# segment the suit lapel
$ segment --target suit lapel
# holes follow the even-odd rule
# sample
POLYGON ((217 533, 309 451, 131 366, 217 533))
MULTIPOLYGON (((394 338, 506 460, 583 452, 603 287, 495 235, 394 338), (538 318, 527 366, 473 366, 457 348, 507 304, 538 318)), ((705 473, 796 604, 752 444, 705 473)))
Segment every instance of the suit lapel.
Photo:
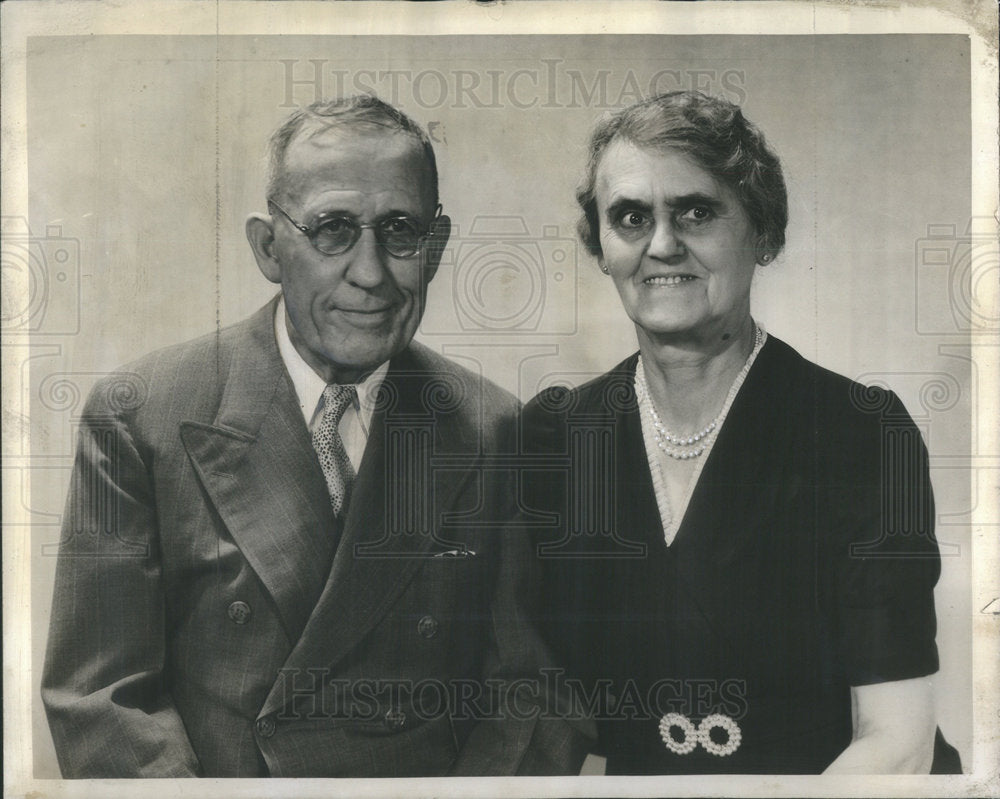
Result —
POLYGON ((273 336, 274 301, 248 321, 245 333, 237 337, 218 415, 211 426, 191 421, 181 423, 181 437, 206 491, 233 538, 275 602, 291 643, 297 640, 324 585, 336 540, 336 531, 325 483, 292 384, 286 373, 273 336))
MULTIPOLYGON (((471 465, 460 478, 454 472, 440 473, 436 480, 431 466, 433 454, 467 452, 477 439, 478 428, 468 413, 457 408, 443 413, 435 411, 432 395, 435 385, 457 381, 455 372, 438 373, 412 348, 393 359, 383 385, 362 463, 354 486, 340 544, 321 596, 300 638, 283 668, 291 673, 315 666, 332 667, 353 649, 396 602, 434 545, 446 546, 439 536, 439 521, 475 469, 471 465)), ((281 708, 285 701, 284 688, 278 680, 261 711, 264 715, 281 708)), ((457 386, 459 396, 474 389, 469 386, 457 386)))

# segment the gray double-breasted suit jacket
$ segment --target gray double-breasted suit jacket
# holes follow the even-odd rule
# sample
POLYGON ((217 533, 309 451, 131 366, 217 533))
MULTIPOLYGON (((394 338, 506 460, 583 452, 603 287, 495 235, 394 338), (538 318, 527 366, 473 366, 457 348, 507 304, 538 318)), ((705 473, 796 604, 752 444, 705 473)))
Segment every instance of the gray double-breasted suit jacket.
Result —
POLYGON ((457 774, 567 773, 579 767, 582 740, 568 726, 529 709, 546 699, 537 679, 544 657, 525 619, 536 592, 532 556, 516 527, 504 526, 514 513, 509 469, 491 459, 509 446, 515 399, 486 380, 415 344, 391 360, 345 519, 335 519, 318 459, 273 337, 274 301, 240 325, 143 358, 100 382, 86 404, 63 528, 42 694, 64 777, 221 776, 415 776, 457 774))

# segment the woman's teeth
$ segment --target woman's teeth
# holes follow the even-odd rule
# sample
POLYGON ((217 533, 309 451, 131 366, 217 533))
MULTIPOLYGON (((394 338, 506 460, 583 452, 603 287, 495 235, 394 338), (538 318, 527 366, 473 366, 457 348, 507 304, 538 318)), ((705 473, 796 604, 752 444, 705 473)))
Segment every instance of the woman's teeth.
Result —
POLYGON ((643 282, 650 285, 663 285, 667 286, 672 285, 677 285, 695 279, 694 276, 688 275, 675 275, 670 277, 662 276, 655 276, 647 279, 643 282))

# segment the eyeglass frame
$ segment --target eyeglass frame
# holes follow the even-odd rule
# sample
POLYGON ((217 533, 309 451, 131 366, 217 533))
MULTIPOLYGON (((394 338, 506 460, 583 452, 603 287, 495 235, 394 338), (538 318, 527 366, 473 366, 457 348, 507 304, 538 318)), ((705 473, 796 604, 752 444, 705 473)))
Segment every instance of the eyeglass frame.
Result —
POLYGON ((316 245, 317 226, 309 227, 297 221, 273 200, 269 199, 267 203, 269 207, 273 206, 283 215, 294 228, 307 237, 315 250, 323 255, 333 257, 349 252, 356 246, 361 237, 363 230, 370 229, 376 232, 376 241, 392 257, 400 260, 411 258, 420 253, 427 239, 434 235, 433 226, 441 216, 443 207, 439 202, 436 206, 434 217, 424 231, 418 235, 416 247, 412 252, 401 255, 394 253, 378 238, 377 231, 380 225, 392 219, 414 219, 406 215, 389 216, 377 222, 364 224, 358 223, 346 215, 332 215, 327 218, 340 218, 350 220, 358 232, 357 237, 344 249, 334 253, 327 253, 319 249, 316 245))

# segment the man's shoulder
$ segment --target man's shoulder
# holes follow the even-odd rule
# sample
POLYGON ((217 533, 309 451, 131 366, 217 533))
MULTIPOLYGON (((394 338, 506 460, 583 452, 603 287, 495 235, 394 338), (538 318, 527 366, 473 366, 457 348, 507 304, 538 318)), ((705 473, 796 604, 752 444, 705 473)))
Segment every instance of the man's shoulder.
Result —
POLYGON ((110 372, 94 386, 89 403, 91 412, 118 413, 143 410, 157 412, 160 405, 169 403, 176 405, 189 404, 195 396, 220 394, 231 367, 234 355, 241 343, 266 333, 266 316, 269 312, 273 319, 273 307, 269 304, 248 318, 234 324, 183 342, 159 348, 126 363, 110 372))
POLYGON ((497 385, 482 374, 438 353, 413 340, 406 351, 407 361, 427 377, 426 389, 430 401, 435 401, 435 394, 445 404, 456 404, 460 407, 464 407, 486 419, 512 416, 518 411, 520 404, 513 394, 497 385))
POLYGON ((129 363, 121 368, 142 371, 147 371, 163 365, 172 363, 185 364, 197 363, 209 359, 216 363, 221 356, 229 356, 234 348, 241 342, 252 336, 269 330, 274 311, 270 303, 245 319, 185 341, 153 350, 129 363))

